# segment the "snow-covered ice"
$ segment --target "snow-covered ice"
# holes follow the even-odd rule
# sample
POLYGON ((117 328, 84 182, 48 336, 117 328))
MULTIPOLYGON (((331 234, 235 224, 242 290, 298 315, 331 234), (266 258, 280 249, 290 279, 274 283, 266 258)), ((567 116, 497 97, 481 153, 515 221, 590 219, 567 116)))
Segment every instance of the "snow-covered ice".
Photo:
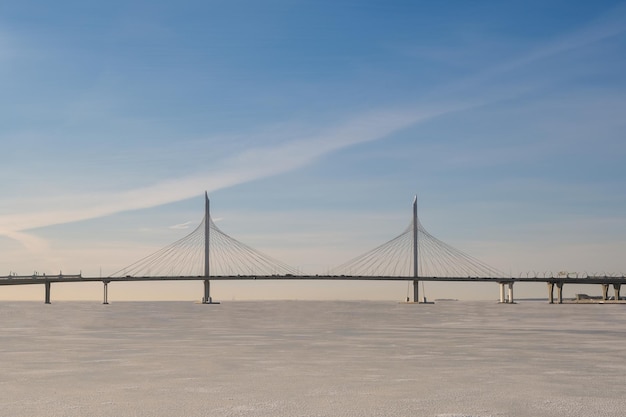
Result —
POLYGON ((52 304, 0 301, 0 416, 13 416, 399 416, 468 417, 507 416, 626 416, 626 305, 551 305, 534 301, 505 306, 492 302, 442 302, 432 305, 401 304, 392 302, 294 301, 225 302, 220 305, 203 305, 190 302, 113 302, 109 306, 91 302, 57 302, 52 304))

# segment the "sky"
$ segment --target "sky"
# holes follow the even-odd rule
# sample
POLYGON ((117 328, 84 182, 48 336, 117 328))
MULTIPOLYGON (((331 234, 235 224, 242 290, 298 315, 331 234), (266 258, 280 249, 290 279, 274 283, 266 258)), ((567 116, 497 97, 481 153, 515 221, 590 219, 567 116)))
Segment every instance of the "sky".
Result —
MULTIPOLYGON (((626 274, 626 3, 613 1, 300 1, 27 1, 0 3, 0 275, 62 272, 105 277, 189 233, 202 220, 205 190, 211 199, 212 215, 225 233, 308 274, 322 273, 400 234, 411 221, 413 195, 418 195, 420 223, 434 236, 512 276, 566 271, 626 274)), ((212 287, 215 299, 404 299, 407 284, 329 283, 218 283, 212 287)), ((202 296, 201 283, 128 283, 109 286, 109 300, 197 299, 202 296)), ((497 285, 428 284, 431 298, 498 299, 497 285)), ((52 299, 101 299, 101 284, 56 284, 52 299)), ((0 299, 43 299, 42 287, 0 287, 0 299)), ((546 297, 545 286, 527 284, 515 290, 519 296, 546 297)), ((571 287, 567 292, 600 292, 599 288, 571 287)))

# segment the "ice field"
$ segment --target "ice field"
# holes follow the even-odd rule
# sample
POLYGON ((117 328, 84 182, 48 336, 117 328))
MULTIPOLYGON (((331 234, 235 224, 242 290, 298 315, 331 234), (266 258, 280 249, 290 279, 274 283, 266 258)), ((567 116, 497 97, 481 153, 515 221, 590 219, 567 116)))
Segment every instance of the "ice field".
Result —
POLYGON ((626 416, 626 305, 551 305, 535 301, 503 306, 493 302, 442 302, 432 305, 399 304, 395 302, 313 301, 231 301, 218 305, 203 305, 190 302, 115 302, 107 306, 92 302, 56 302, 50 306, 37 302, 0 302, 0 364, 0 416, 21 416, 387 416, 485 417, 490 416, 626 416))

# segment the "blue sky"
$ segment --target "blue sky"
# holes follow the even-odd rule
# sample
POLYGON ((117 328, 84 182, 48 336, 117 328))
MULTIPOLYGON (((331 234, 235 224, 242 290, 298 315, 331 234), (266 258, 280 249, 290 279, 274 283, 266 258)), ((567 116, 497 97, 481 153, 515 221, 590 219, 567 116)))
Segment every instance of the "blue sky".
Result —
MULTIPOLYGON (((131 2, 25 1, 0 4, 0 141, 3 157, 0 166, 0 275, 41 271, 106 275, 181 237, 202 219, 204 189, 210 193, 214 215, 225 232, 308 273, 321 273, 401 233, 410 221, 413 194, 419 195, 421 223, 435 236, 513 275, 534 271, 626 272, 626 139, 626 4, 622 2, 528 1, 521 2, 309 1, 273 1, 131 2)), ((403 298, 403 288, 347 284, 259 285, 218 283, 214 291, 226 298, 403 298)), ((117 298, 186 299, 202 296, 198 283, 154 286, 123 284, 117 298)), ((498 289, 466 287, 433 287, 433 295, 496 299, 498 289)), ((100 298, 99 290, 59 285, 59 298, 100 298)), ((40 289, 1 289, 0 297, 40 299, 40 289)), ((543 288, 519 288, 521 294, 545 296, 543 288)))

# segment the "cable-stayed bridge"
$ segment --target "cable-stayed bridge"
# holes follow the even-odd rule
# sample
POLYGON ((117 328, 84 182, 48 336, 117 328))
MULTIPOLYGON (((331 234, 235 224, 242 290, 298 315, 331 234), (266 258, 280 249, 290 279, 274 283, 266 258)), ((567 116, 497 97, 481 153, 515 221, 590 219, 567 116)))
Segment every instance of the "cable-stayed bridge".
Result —
POLYGON ((108 304, 108 284, 112 282, 135 281, 204 281, 203 304, 214 304, 211 295, 210 280, 313 280, 408 281, 413 283, 413 303, 419 303, 419 281, 464 282, 494 282, 500 285, 500 303, 514 303, 513 284, 517 282, 547 282, 549 303, 554 303, 554 286, 558 287, 557 301, 562 304, 562 288, 565 283, 602 285, 603 299, 608 300, 609 285, 613 286, 615 293, 614 299, 619 301, 621 284, 626 284, 626 276, 594 276, 574 277, 567 275, 518 278, 508 276, 483 262, 449 245, 430 234, 419 221, 417 214, 417 198, 413 203, 413 215, 411 223, 402 233, 389 241, 332 269, 325 275, 299 275, 297 269, 267 255, 237 240, 220 230, 211 218, 209 198, 205 192, 205 214, 199 226, 186 236, 171 244, 106 277, 86 277, 81 275, 41 275, 23 276, 11 275, 0 278, 0 285, 18 285, 43 284, 45 289, 45 302, 50 304, 52 283, 67 282, 102 282, 104 286, 104 304, 108 304))

